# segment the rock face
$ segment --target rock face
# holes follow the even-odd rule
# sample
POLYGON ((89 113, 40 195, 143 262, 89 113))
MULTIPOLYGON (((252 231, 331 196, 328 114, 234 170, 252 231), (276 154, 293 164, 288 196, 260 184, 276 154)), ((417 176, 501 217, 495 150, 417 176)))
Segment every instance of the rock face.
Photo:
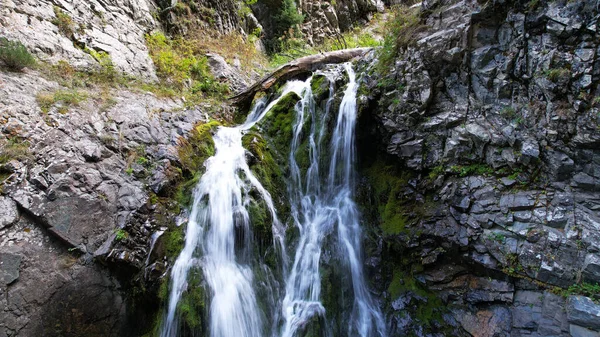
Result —
POLYGON ((325 38, 333 38, 343 32, 355 27, 361 20, 365 22, 371 18, 373 14, 384 10, 384 3, 380 0, 342 0, 333 2, 329 1, 311 0, 301 0, 298 7, 305 17, 305 21, 301 26, 301 31, 307 39, 307 43, 312 44, 323 42, 325 38))
POLYGON ((0 112, 0 137, 14 139, 28 145, 27 158, 21 162, 12 161, 7 164, 12 172, 8 180, 3 182, 0 203, 0 336, 85 336, 136 335, 139 331, 131 331, 130 316, 137 314, 131 306, 129 283, 134 281, 131 275, 145 267, 153 233, 163 225, 146 219, 153 213, 153 205, 148 201, 150 192, 161 193, 171 185, 172 172, 178 164, 177 145, 182 136, 187 136, 197 121, 205 121, 206 114, 198 110, 184 110, 182 101, 156 98, 153 94, 113 90, 112 105, 104 106, 94 99, 99 93, 89 92, 90 98, 60 113, 57 105, 44 114, 36 102, 36 93, 59 89, 67 90, 33 72, 22 74, 1 72, 0 77, 0 112), (108 270, 95 261, 107 264, 108 270), (114 274, 108 269, 118 266, 114 274))
MULTIPOLYGON (((490 2, 433 0, 422 2, 421 24, 426 27, 412 37, 412 43, 401 47, 387 74, 380 76, 371 70, 365 70, 362 113, 365 144, 362 153, 375 152, 369 144, 378 138, 388 164, 400 165, 399 172, 409 177, 391 198, 397 198, 397 211, 405 223, 395 231, 384 233, 383 245, 393 247, 381 253, 384 262, 374 278, 385 277, 391 265, 402 265, 400 255, 424 265, 424 270, 413 275, 421 287, 434 291, 451 310, 453 318, 472 336, 540 336, 597 335, 598 328, 578 304, 589 301, 578 297, 570 298, 568 316, 564 299, 551 294, 579 282, 600 283, 599 235, 600 213, 600 161, 599 76, 598 9, 596 1, 526 3, 517 1, 490 2), (478 283, 476 288, 464 278, 492 280, 478 283)), ((389 308, 388 315, 399 323, 402 312, 389 308)), ((385 222, 385 215, 379 214, 379 220, 385 222)))
POLYGON ((157 9, 151 0, 72 1, 8 0, 3 2, 0 18, 0 34, 10 39, 19 40, 40 58, 55 63, 60 60, 66 60, 72 65, 83 68, 95 67, 99 64, 86 49, 108 53, 117 69, 126 73, 145 78, 155 79, 154 67, 145 44, 144 34, 159 26, 152 14, 157 9))

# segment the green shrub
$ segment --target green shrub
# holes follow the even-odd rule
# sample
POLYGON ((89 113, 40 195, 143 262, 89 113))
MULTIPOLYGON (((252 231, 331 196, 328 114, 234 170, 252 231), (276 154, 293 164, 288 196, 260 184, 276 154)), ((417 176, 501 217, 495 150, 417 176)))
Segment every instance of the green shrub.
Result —
POLYGON ((28 52, 26 48, 21 42, 17 41, 11 41, 4 38, 0 38, 0 59, 9 70, 19 71, 26 67, 30 67, 35 64, 35 60, 33 56, 28 52))
POLYGON ((110 83, 115 82, 119 74, 117 72, 111 58, 109 54, 103 51, 97 51, 90 49, 86 47, 84 51, 89 54, 99 63, 100 67, 94 76, 98 82, 106 83, 110 83))
POLYGON ((394 6, 389 18, 385 25, 385 35, 383 45, 379 52, 379 66, 380 70, 385 70, 393 61, 398 55, 400 49, 405 48, 415 42, 414 37, 426 27, 421 24, 420 8, 411 8, 404 6, 394 6))
POLYGON ((146 40, 159 77, 163 79, 168 80, 179 86, 183 86, 184 82, 189 79, 201 79, 208 76, 207 62, 205 57, 196 58, 191 47, 182 39, 171 40, 162 33, 155 33, 146 36, 146 40))
POLYGON ((31 157, 30 148, 30 142, 25 141, 18 137, 8 138, 9 139, 0 140, 0 166, 9 162, 13 160, 23 161, 31 157))
POLYGON ((555 69, 550 69, 545 72, 546 77, 551 81, 555 83, 564 81, 568 81, 571 75, 571 71, 569 69, 563 68, 553 68, 555 69))
POLYGON ((164 81, 174 85, 175 87, 184 91, 184 95, 189 93, 193 94, 204 93, 209 96, 213 96, 222 95, 229 92, 228 86, 215 80, 210 72, 206 56, 195 52, 191 42, 183 39, 171 39, 160 33, 156 33, 145 36, 149 50, 157 71, 157 75, 164 81))
POLYGON ((71 38, 73 35, 73 26, 74 24, 72 18, 60 8, 58 6, 54 6, 54 12, 56 17, 50 21, 57 26, 60 32, 67 37, 71 38))
POLYGON ((56 104, 60 104, 59 112, 63 114, 67 112, 69 107, 78 105, 82 102, 88 99, 88 92, 72 89, 67 90, 58 90, 54 92, 41 92, 36 95, 36 100, 41 110, 45 113, 49 112, 52 107, 56 104))

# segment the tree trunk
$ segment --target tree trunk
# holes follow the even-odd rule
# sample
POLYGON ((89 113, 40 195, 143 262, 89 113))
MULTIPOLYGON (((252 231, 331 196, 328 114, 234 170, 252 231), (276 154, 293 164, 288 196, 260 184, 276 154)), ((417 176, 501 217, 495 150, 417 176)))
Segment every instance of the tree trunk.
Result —
POLYGON ((363 55, 372 50, 372 48, 356 48, 354 49, 347 49, 312 55, 296 59, 280 67, 270 74, 264 77, 259 81, 242 92, 230 98, 231 103, 240 107, 249 106, 257 92, 265 91, 272 87, 275 83, 287 80, 302 74, 311 72, 327 64, 332 64, 346 62, 352 59, 363 55))

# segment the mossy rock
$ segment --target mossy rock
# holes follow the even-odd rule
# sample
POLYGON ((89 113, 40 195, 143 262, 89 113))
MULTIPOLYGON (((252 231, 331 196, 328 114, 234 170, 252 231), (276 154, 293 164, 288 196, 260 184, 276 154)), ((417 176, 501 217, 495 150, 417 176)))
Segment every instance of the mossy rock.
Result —
POLYGON ((407 204, 408 200, 403 200, 402 193, 406 187, 408 182, 408 178, 406 174, 398 173, 397 169, 393 166, 387 165, 382 161, 377 161, 370 167, 364 171, 372 188, 373 198, 377 211, 380 216, 380 226, 382 233, 386 236, 401 234, 407 231, 407 224, 409 221, 409 210, 412 208, 407 204))
POLYGON ((215 154, 215 145, 212 137, 217 128, 222 124, 217 121, 212 121, 207 123, 199 123, 194 126, 187 139, 180 139, 178 149, 178 155, 181 163, 184 170, 194 173, 200 171, 206 159, 207 159, 215 154))
POLYGON ((295 92, 290 92, 280 99, 278 103, 268 112, 260 123, 262 129, 265 133, 272 140, 277 152, 283 155, 289 153, 289 148, 293 135, 293 127, 296 117, 295 106, 301 98, 295 92))
POLYGON ((320 101, 327 98, 329 95, 330 83, 325 75, 314 75, 311 81, 311 88, 315 101, 320 101))
MULTIPOLYGON (((283 158, 279 157, 273 149, 274 145, 270 145, 260 133, 255 129, 248 131, 243 137, 242 141, 244 148, 250 152, 252 158, 249 162, 250 169, 266 190, 270 193, 276 208, 281 219, 285 219, 289 213, 289 206, 287 202, 287 190, 284 188, 285 184, 283 158)), ((268 215, 264 215, 256 209, 254 210, 258 219, 262 218, 271 221, 271 216, 266 208, 266 204, 262 207, 268 215)), ((260 232, 264 232, 265 228, 259 228, 260 232)), ((256 222, 261 220, 253 220, 256 222)))

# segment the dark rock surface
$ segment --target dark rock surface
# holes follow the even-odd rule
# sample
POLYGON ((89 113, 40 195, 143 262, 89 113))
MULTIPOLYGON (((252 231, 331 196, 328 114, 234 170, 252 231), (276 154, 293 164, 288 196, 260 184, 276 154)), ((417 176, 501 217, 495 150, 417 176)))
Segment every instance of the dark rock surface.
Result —
MULTIPOLYGON (((540 336, 597 335, 592 317, 575 310, 568 320, 565 300, 555 295, 574 284, 584 282, 594 284, 600 282, 599 250, 600 198, 599 96, 600 64, 596 56, 600 50, 597 1, 556 1, 552 2, 498 1, 493 2, 436 0, 422 2, 421 24, 427 26, 413 37, 414 44, 402 47, 389 72, 381 77, 363 61, 362 139, 369 139, 362 148, 364 166, 373 161, 383 161, 397 168, 398 176, 409 177, 399 190, 397 211, 406 223, 393 233, 383 233, 384 246, 392 247, 382 256, 376 279, 387 274, 390 268, 409 268, 421 288, 429 290, 442 301, 465 331, 474 336, 540 336), (374 158, 375 147, 385 152, 374 158)), ((391 304, 387 313, 394 321, 402 313, 391 304)), ((588 300, 572 297, 569 304, 588 300)), ((385 214, 372 217, 385 223, 385 214)), ((429 331, 445 331, 433 324, 429 331)), ((378 283, 384 293, 389 284, 378 283)))

